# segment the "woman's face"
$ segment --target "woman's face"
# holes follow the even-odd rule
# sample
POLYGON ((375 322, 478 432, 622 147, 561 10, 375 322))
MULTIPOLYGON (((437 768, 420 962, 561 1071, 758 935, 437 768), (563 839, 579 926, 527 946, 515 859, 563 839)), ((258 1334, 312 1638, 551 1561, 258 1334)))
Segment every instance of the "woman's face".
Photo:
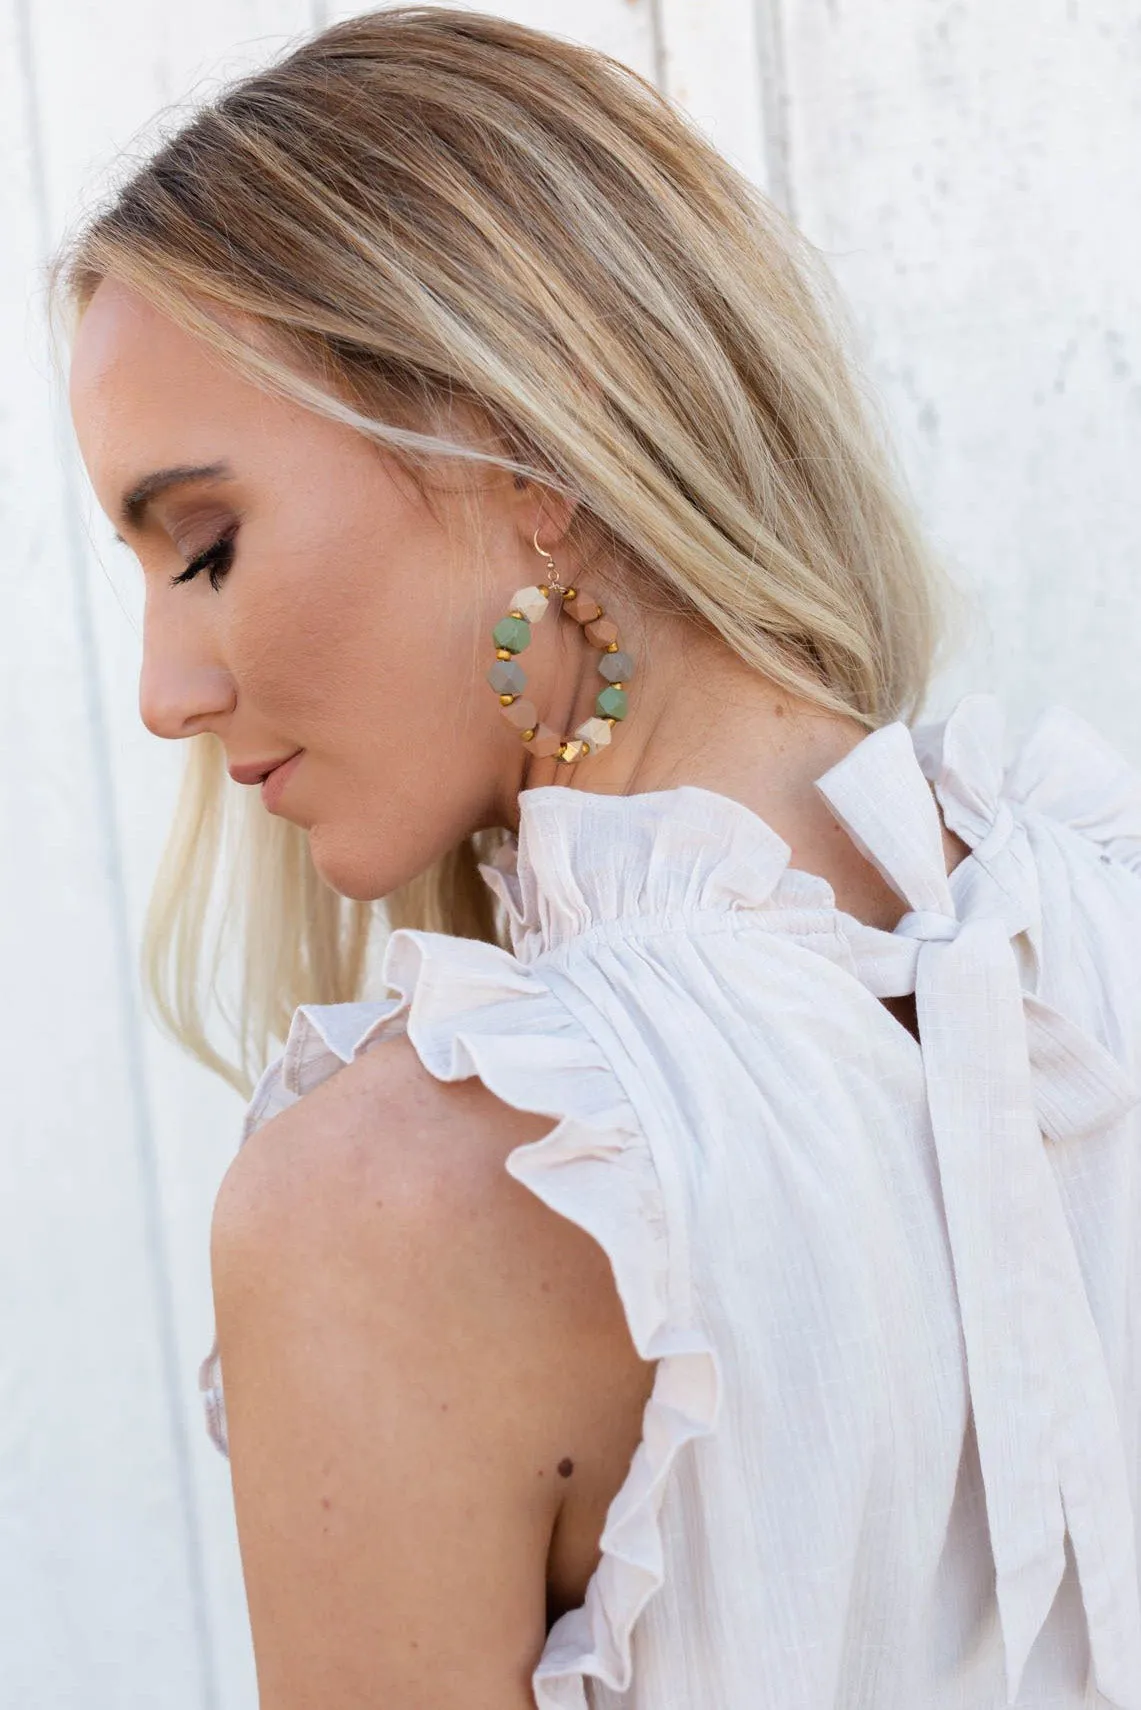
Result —
MULTIPOLYGON (((272 808, 307 830, 317 870, 343 895, 363 899, 385 895, 480 826, 510 823, 527 756, 483 675, 495 658, 489 631, 519 586, 544 579, 532 535, 550 550, 568 519, 553 500, 479 465, 446 466, 429 507, 383 450, 354 431, 264 392, 126 286, 107 279, 97 288, 75 336, 70 379, 71 409, 80 450, 100 505, 139 559, 146 587, 140 716, 154 734, 175 739, 211 730, 223 741, 229 766, 267 768, 301 750, 272 808), (489 567, 486 587, 476 573, 462 483, 475 488, 489 567), (124 500, 145 478, 170 469, 213 471, 164 486, 127 515, 124 500), (170 580, 220 542, 212 582, 209 565, 178 586, 170 580)), ((560 643, 537 631, 526 662, 543 664, 542 651, 560 643)))

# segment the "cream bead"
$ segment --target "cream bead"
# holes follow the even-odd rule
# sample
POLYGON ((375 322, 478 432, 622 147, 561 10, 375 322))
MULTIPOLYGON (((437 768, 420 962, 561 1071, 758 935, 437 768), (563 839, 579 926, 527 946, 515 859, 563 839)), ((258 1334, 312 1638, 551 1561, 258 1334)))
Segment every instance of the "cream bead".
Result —
POLYGON ((611 727, 604 719, 597 717, 590 717, 577 727, 575 733, 576 737, 587 742, 592 750, 606 746, 611 741, 611 727))
POLYGON ((547 599, 538 586, 532 585, 517 590, 511 600, 509 610, 519 610, 532 623, 538 622, 547 610, 547 599))

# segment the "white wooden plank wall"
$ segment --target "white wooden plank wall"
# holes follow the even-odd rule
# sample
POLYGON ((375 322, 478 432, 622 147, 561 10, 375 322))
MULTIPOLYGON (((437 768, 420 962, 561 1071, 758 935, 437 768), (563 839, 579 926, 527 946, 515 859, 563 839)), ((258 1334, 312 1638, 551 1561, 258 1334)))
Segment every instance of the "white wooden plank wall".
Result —
MULTIPOLYGON (((146 1, 0 0, 0 712, 0 969, 0 1303, 0 1710, 252 1710, 255 1696, 226 1465, 205 1438, 194 1378, 211 1333, 207 1240, 212 1195, 235 1145, 241 1104, 162 1040, 142 1012, 135 965, 143 906, 177 784, 181 752, 146 735, 136 715, 140 596, 133 560, 114 545, 86 487, 44 341, 38 267, 124 147, 142 153, 158 109, 187 101, 345 11, 317 0, 200 0, 191 8, 146 1)), ((1064 698, 1141 758, 1133 663, 1141 615, 1135 470, 1141 443, 1141 249, 1133 181, 1141 136, 1141 0, 914 1, 522 0, 493 9, 607 47, 683 101, 730 157, 767 187, 833 259, 930 529, 978 596, 973 645, 936 700, 969 686, 997 686, 1021 724, 1045 698, 1064 698)))
POLYGON ((1137 163, 1141 149, 1141 7, 1136 0, 919 0, 761 0, 782 7, 787 150, 793 212, 810 236, 828 251, 853 303, 924 513, 947 557, 979 594, 975 643, 949 685, 997 688, 1020 725, 1045 701, 1062 699, 1141 757, 1141 711, 1136 660, 1141 636, 1141 513, 1137 505, 1141 426, 1141 223, 1138 219, 1137 163))

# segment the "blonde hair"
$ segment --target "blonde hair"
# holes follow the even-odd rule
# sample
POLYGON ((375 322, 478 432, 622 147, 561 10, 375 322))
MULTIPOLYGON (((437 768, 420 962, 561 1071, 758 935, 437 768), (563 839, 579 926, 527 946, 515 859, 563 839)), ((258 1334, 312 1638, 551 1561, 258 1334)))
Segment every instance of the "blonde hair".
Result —
MULTIPOLYGON (((923 542, 880 420, 847 355, 850 327, 820 253, 645 80, 605 54, 496 17, 433 6, 397 6, 337 23, 224 91, 154 153, 58 255, 49 280, 77 320, 102 277, 122 280, 260 384, 368 434, 414 472, 444 454, 505 468, 577 501, 571 530, 581 551, 603 542, 659 601, 718 631, 742 658, 795 695, 872 727, 919 711, 946 636, 953 588, 923 542), (503 454, 425 432, 439 409, 460 400, 492 427, 503 454), (235 312, 255 329, 249 340, 229 321, 235 312)), ((145 932, 144 981, 160 1020, 193 1053, 244 1092, 300 1002, 341 1002, 361 995, 375 905, 339 898, 313 869, 304 832, 252 804, 241 819, 216 737, 192 738, 182 796, 153 891, 145 932), (240 945, 235 1061, 224 1058, 207 1037, 204 1003, 234 942, 240 945), (206 928, 222 882, 221 911, 212 939, 206 928)), ((480 832, 386 901, 389 922, 495 939, 500 930, 475 864, 495 834, 480 832)))

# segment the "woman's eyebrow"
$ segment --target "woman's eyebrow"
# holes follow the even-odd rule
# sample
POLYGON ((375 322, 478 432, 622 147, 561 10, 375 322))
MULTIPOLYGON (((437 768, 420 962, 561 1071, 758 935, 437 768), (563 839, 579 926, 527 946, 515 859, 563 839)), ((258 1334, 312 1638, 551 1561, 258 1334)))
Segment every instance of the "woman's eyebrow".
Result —
MULTIPOLYGON (((203 480, 226 480, 234 478, 231 464, 223 460, 208 465, 190 466, 174 466, 154 471, 143 477, 124 494, 120 508, 121 526, 138 528, 150 502, 161 493, 175 486, 203 480)), ((115 539, 121 543, 126 544, 121 533, 115 532, 115 539)))

